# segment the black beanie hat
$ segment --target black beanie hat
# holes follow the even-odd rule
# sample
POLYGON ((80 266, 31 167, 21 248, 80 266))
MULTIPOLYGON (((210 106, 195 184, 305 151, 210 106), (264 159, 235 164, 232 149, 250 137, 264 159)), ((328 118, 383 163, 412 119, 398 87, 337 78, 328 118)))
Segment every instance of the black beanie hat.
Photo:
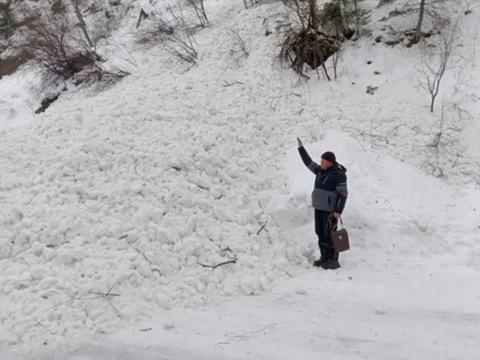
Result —
POLYGON ((323 153, 321 157, 321 158, 330 162, 333 164, 336 164, 336 157, 334 153, 330 151, 326 151, 328 152, 323 153))

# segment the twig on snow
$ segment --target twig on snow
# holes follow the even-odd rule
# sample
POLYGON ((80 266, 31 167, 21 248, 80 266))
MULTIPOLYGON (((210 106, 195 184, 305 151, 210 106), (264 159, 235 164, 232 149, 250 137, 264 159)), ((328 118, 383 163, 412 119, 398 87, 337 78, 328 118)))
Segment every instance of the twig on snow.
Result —
POLYGON ((277 326, 277 323, 270 323, 272 324, 268 324, 261 328, 251 331, 243 333, 241 333, 231 336, 234 338, 241 338, 246 339, 252 337, 252 336, 262 332, 264 332, 268 330, 273 327, 277 326))
POLYGON ((232 263, 236 263, 237 259, 236 258, 231 260, 230 260, 214 265, 203 264, 203 263, 198 262, 196 263, 202 266, 202 267, 215 269, 216 268, 220 266, 232 263))
POLYGON ((153 265, 149 258, 141 251, 137 248, 135 248, 138 254, 142 255, 145 260, 149 263, 151 271, 153 272, 157 272, 160 276, 162 275, 160 270, 151 266, 153 265))
POLYGON ((90 291, 89 293, 95 295, 100 295, 102 297, 116 296, 120 296, 120 294, 114 293, 110 293, 94 292, 90 291))
POLYGON ((269 223, 267 222, 265 222, 257 232, 256 235, 258 236, 262 231, 263 230, 265 229, 267 224, 269 223))
POLYGON ((121 318, 121 314, 120 312, 112 303, 112 297, 116 296, 120 296, 120 294, 116 294, 111 292, 113 289, 117 284, 118 283, 114 283, 108 290, 106 293, 97 292, 93 292, 91 291, 88 293, 95 295, 99 295, 99 298, 106 298, 108 303, 112 308, 119 318, 120 316, 121 318))
POLYGON ((145 329, 141 329, 137 330, 140 332, 144 332, 151 331, 154 329, 150 328, 143 328, 145 329))
POLYGON ((238 81, 236 81, 229 83, 225 81, 223 83, 224 88, 225 87, 230 87, 237 84, 242 85, 245 83, 238 81))
POLYGON ((49 333, 52 335, 55 335, 56 333, 47 328, 47 327, 38 321, 36 321, 36 324, 43 328, 44 329, 49 333))
POLYGON ((100 297, 119 296, 121 295, 119 294, 113 293, 111 292, 117 283, 114 283, 108 290, 106 293, 98 292, 89 291, 89 294, 98 295, 100 295, 100 297))

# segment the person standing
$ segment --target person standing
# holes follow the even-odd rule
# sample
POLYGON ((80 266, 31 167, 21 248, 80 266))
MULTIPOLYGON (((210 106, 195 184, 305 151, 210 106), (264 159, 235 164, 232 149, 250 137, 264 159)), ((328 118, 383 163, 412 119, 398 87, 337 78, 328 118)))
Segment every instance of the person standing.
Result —
POLYGON ((325 269, 336 269, 340 267, 338 253, 333 246, 331 235, 331 231, 336 227, 338 219, 340 218, 345 206, 348 195, 347 185, 346 168, 337 162, 334 152, 328 151, 322 154, 320 165, 314 162, 310 157, 303 145, 301 139, 297 137, 298 149, 300 156, 306 167, 316 175, 312 197, 312 206, 314 207, 315 225, 315 231, 318 237, 318 243, 321 255, 319 259, 314 262, 313 266, 320 266, 325 269))

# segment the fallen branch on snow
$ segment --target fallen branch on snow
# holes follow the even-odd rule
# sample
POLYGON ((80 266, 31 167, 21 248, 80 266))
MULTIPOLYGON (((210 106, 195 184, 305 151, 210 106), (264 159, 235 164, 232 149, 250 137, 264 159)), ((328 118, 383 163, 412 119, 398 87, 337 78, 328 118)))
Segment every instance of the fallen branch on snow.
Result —
POLYGON ((214 269, 220 266, 232 263, 236 263, 237 259, 233 259, 231 260, 230 260, 214 265, 203 264, 199 262, 196 263, 200 265, 203 267, 210 268, 214 269))

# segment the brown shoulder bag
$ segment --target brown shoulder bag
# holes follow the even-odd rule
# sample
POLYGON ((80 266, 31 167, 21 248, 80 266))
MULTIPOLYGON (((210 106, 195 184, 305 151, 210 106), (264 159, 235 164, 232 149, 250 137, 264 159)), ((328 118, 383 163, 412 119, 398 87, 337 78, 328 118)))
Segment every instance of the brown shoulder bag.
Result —
POLYGON ((337 224, 333 229, 331 232, 331 236, 332 242, 334 247, 337 252, 342 252, 350 249, 349 238, 347 230, 343 227, 343 223, 341 218, 339 218, 342 229, 338 229, 338 222, 337 224))

